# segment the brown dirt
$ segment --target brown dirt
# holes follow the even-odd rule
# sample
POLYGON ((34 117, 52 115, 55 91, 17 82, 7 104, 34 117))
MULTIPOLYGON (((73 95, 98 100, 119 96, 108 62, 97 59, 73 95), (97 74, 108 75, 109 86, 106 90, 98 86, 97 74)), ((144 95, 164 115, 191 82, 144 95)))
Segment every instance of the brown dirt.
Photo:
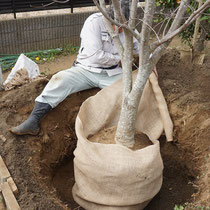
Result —
MULTIPOLYGON (((48 81, 44 79, 23 86, 23 87, 6 92, 0 92, 0 134, 5 136, 7 140, 4 144, 0 139, 0 153, 5 161, 12 176, 18 187, 19 191, 17 199, 22 209, 57 209, 73 209, 79 206, 72 200, 71 189, 74 182, 72 158, 74 157, 72 153, 76 145, 76 137, 74 129, 74 122, 81 103, 88 97, 97 93, 98 89, 80 92, 69 97, 45 117, 42 122, 42 132, 37 136, 27 136, 17 137, 9 133, 7 129, 18 124, 27 118, 33 107, 35 97, 39 95, 48 81)), ((175 143, 166 143, 165 136, 161 136, 160 140, 161 146, 161 152, 164 163, 164 178, 163 185, 160 191, 145 209, 147 210, 166 210, 173 209, 175 205, 191 202, 195 206, 210 206, 209 194, 210 154, 209 156, 210 140, 210 90, 210 57, 207 56, 202 66, 195 65, 188 61, 182 63, 179 53, 175 50, 170 50, 166 54, 160 61, 157 67, 159 74, 159 82, 164 94, 175 126, 174 133, 175 143)))
MULTIPOLYGON (((115 144, 115 140, 116 126, 112 126, 114 127, 105 128, 100 130, 99 132, 94 135, 89 137, 88 140, 92 142, 102 143, 103 144, 115 144)), ((136 132, 134 136, 135 143, 134 145, 131 149, 134 151, 144 148, 150 145, 152 145, 152 143, 148 137, 143 133, 138 133, 136 132)))

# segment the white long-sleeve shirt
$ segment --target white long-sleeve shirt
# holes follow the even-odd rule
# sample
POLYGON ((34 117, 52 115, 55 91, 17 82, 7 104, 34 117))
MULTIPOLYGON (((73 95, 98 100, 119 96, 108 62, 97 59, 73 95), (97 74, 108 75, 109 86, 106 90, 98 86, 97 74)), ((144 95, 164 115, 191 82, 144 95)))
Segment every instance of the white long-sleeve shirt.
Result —
MULTIPOLYGON (((100 13, 95 13, 88 17, 85 22, 80 35, 81 39, 81 44, 77 58, 77 64, 86 69, 93 72, 99 73, 106 68, 112 67, 113 69, 107 69, 107 74, 110 76, 122 73, 122 69, 118 64, 120 60, 120 57, 114 44, 112 39, 109 34, 106 28, 103 15, 100 13), (116 66, 114 69, 112 66, 116 66)), ((138 42, 134 37, 134 49, 138 54, 138 42)), ((122 43, 124 43, 124 32, 119 33, 119 37, 122 43)))

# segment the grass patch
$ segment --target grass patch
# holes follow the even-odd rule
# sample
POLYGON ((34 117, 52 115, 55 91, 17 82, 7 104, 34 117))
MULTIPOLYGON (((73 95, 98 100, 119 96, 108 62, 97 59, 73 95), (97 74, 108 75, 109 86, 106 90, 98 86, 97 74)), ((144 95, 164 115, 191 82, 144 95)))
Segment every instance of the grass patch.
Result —
MULTIPOLYGON (((54 60, 57 56, 62 55, 67 55, 71 54, 72 55, 78 53, 79 47, 80 46, 74 46, 70 44, 63 48, 59 48, 46 50, 42 50, 33 52, 24 53, 25 57, 26 56, 38 64, 54 60)), ((14 66, 17 61, 17 60, 20 55, 21 54, 11 55, 1 55, 0 53, 0 63, 2 70, 2 71, 11 70, 14 66)))

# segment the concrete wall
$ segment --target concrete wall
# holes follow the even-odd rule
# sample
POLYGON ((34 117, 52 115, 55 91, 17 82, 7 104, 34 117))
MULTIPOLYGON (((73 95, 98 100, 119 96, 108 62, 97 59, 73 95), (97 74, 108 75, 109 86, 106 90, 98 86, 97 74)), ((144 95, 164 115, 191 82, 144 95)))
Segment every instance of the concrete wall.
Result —
MULTIPOLYGON (((89 7, 87 8, 78 8, 76 13, 71 14, 69 10, 61 10, 39 12, 25 13, 17 14, 17 19, 10 19, 13 17, 8 17, 8 15, 0 15, 0 54, 17 54, 21 53, 54 48, 63 47, 69 44, 80 46, 80 39, 79 35, 84 22, 89 15, 95 12, 97 12, 96 7, 89 7)), ((142 19, 143 11, 140 7, 138 10, 138 17, 142 19)), ((139 24, 137 28, 140 28, 141 24, 139 24)))
POLYGON ((84 12, 86 13, 64 14, 60 15, 44 16, 31 18, 21 19, 6 20, 0 21, 0 54, 16 54, 24 52, 37 51, 37 50, 48 49, 67 46, 67 44, 78 45, 80 44, 80 40, 79 35, 85 19, 94 12, 84 12))

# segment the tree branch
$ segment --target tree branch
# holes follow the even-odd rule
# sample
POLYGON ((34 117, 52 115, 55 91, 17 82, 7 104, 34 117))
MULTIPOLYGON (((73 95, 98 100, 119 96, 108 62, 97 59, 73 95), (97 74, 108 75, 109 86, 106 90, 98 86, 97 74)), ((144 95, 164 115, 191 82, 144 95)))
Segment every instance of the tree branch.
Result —
POLYGON ((57 0, 51 0, 53 1, 47 4, 43 4, 40 6, 36 6, 30 5, 30 7, 35 8, 42 8, 47 7, 53 4, 58 3, 64 4, 70 1, 68 0, 61 1, 57 0))
MULTIPOLYGON (((137 19, 139 20, 140 23, 140 21, 144 23, 153 31, 156 36, 157 40, 160 40, 158 35, 152 26, 151 26, 144 22, 145 21, 141 19, 137 19)), ((137 27, 137 26, 139 23, 135 26, 137 27)))
POLYGON ((178 9, 179 7, 175 9, 175 12, 174 10, 171 16, 168 20, 163 32, 163 36, 165 36, 165 33, 170 21, 178 9))
POLYGON ((60 4, 65 3, 69 2, 69 0, 62 0, 64 1, 56 0, 51 0, 56 3, 62 3, 60 4))
MULTIPOLYGON (((183 15, 178 18, 179 20, 177 21, 175 17, 176 22, 173 24, 172 25, 168 32, 166 36, 165 36, 159 41, 155 41, 151 46, 151 51, 153 52, 157 47, 166 42, 174 37, 189 26, 190 24, 194 22, 199 15, 209 7, 210 7, 210 0, 207 0, 202 6, 190 15, 190 16, 184 24, 178 28, 176 30, 176 27, 178 27, 178 23, 180 20, 180 23, 183 16, 183 15)), ((178 14, 180 12, 176 13, 178 14)), ((177 14, 176 16, 177 18, 177 14)))
POLYGON ((125 24, 120 23, 116 21, 109 17, 106 11, 106 9, 102 8, 98 2, 96 1, 98 0, 93 0, 93 1, 99 10, 104 16, 106 19, 112 23, 112 25, 115 25, 119 27, 120 28, 125 28, 130 31, 130 32, 139 42, 140 38, 140 35, 134 31, 125 24))
POLYGON ((150 50, 148 50, 150 34, 151 30, 151 27, 148 27, 152 25, 154 12, 155 10, 155 0, 149 0, 151 1, 146 1, 145 10, 143 21, 142 29, 141 34, 140 46, 139 53, 139 66, 143 66, 148 60, 149 58, 150 50))
POLYGON ((121 24, 125 24, 126 23, 125 16, 123 19, 122 15, 121 8, 119 1, 113 0, 112 1, 112 2, 114 13, 114 17, 117 22, 121 24))
MULTIPOLYGON (((124 29, 125 41, 124 55, 122 60, 123 68, 123 92, 124 98, 129 94, 132 88, 132 74, 133 56, 133 35, 126 29, 124 29)), ((131 6, 130 11, 130 15, 128 24, 131 29, 134 30, 135 30, 135 23, 137 11, 137 6, 138 0, 133 0, 131 6)))
MULTIPOLYGON (((112 38, 117 49, 119 54, 121 57, 122 59, 124 48, 119 38, 119 37, 118 33, 117 33, 113 30, 111 22, 109 20, 110 18, 107 13, 106 8, 105 2, 104 0, 100 0, 100 6, 97 1, 96 5, 97 7, 99 6, 104 13, 105 14, 101 13, 104 15, 105 19, 104 18, 106 26, 108 31, 112 38), (107 17, 109 18, 106 18, 107 17)), ((96 1, 97 0, 93 0, 95 4, 96 1)))
POLYGON ((133 0, 131 6, 130 12, 130 16, 129 21, 130 19, 129 23, 129 27, 133 30, 135 30, 135 25, 137 12, 137 8, 138 0, 133 0))
POLYGON ((178 28, 181 24, 183 20, 183 18, 186 12, 187 6, 188 5, 189 5, 190 0, 184 0, 182 1, 181 2, 181 3, 179 7, 178 12, 177 12, 173 22, 172 23, 172 24, 168 32, 168 33, 172 32, 178 28))

